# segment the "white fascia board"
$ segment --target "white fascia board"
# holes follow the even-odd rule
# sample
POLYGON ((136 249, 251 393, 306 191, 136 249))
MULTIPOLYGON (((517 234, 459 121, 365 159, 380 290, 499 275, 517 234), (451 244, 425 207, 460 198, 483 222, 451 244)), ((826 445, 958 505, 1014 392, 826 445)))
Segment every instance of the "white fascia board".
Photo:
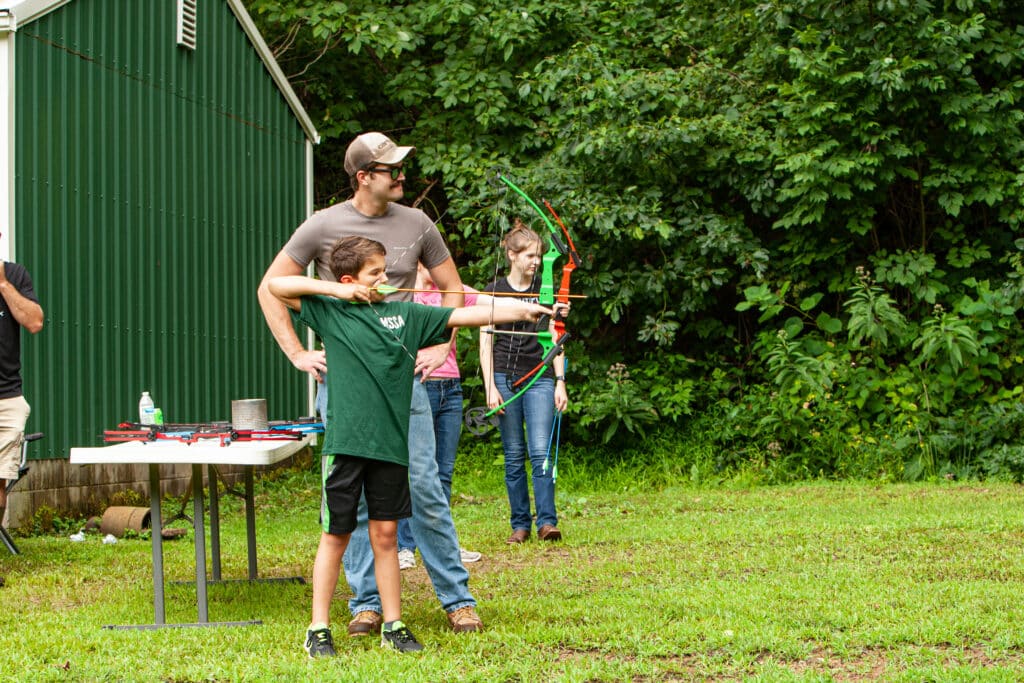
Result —
MULTIPOLYGON (((14 35, 9 31, 0 31, 0 260, 13 261, 15 256, 14 245, 14 102, 13 78, 14 74, 14 35)), ((1 10, 0 14, 7 14, 1 10)))
POLYGON ((271 51, 240 0, 226 0, 259 55, 268 71, 306 133, 307 137, 315 144, 319 144, 320 138, 311 120, 278 64, 271 51))
MULTIPOLYGON (((0 0, 0 11, 7 10, 14 18, 17 25, 24 25, 70 2, 72 0, 0 0)), ((13 24, 5 30, 11 31, 16 30, 17 26, 13 24)), ((4 26, 0 26, 0 30, 4 30, 4 26)))

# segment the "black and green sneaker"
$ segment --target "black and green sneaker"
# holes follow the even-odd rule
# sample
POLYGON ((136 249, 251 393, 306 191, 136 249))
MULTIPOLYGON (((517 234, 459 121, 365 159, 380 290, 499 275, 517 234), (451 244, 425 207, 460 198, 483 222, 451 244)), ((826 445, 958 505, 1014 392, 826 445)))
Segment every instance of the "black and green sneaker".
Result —
POLYGON ((388 648, 392 648, 400 652, 412 652, 424 650, 424 646, 420 644, 412 633, 404 623, 400 621, 396 621, 391 624, 390 630, 386 625, 382 628, 381 646, 388 648))
POLYGON ((320 628, 312 629, 307 630, 306 638, 304 647, 310 658, 325 657, 332 657, 336 655, 331 632, 329 628, 325 626, 320 628))

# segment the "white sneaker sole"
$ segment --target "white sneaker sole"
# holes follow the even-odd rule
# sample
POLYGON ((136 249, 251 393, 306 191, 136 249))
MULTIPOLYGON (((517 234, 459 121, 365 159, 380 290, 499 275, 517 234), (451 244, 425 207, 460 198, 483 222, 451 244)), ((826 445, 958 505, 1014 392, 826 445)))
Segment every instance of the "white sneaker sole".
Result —
POLYGON ((399 553, 399 566, 400 570, 405 570, 415 568, 416 564, 415 556, 411 553, 407 551, 403 551, 399 553))

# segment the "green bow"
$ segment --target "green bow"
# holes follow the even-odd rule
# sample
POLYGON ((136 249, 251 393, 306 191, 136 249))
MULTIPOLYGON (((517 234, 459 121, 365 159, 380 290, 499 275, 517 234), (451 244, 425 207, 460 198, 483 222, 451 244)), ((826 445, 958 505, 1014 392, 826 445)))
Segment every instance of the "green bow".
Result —
MULTIPOLYGON (((538 303, 551 308, 555 303, 568 303, 570 274, 579 263, 579 257, 564 225, 549 204, 544 202, 548 209, 558 222, 565 236, 569 246, 564 243, 558 230, 548 217, 526 193, 507 177, 498 173, 498 179, 523 198, 542 220, 549 230, 549 248, 542 257, 541 283, 538 295, 538 303), (569 260, 563 269, 563 276, 557 299, 554 286, 554 264, 562 256, 568 256, 569 260)), ((565 330, 563 317, 559 314, 555 316, 555 335, 552 335, 549 325, 542 325, 536 336, 543 352, 543 357, 541 362, 518 380, 513 386, 515 388, 526 382, 514 395, 486 413, 483 417, 490 417, 527 392, 543 374, 543 369, 562 353, 565 342, 569 340, 570 334, 565 330)))

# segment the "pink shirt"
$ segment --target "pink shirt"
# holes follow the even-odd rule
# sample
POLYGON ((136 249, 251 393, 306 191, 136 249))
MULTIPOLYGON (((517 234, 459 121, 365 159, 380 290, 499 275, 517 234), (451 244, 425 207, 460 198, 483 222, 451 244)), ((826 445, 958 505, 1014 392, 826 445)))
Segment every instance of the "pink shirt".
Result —
MULTIPOLYGON (((446 379, 460 379, 456 353, 457 349, 456 342, 452 342, 450 354, 443 364, 431 374, 429 378, 446 379)), ((438 292, 421 293, 414 293, 414 302, 430 306, 441 307, 442 295, 438 292)), ((475 305, 477 301, 477 291, 463 284, 465 295, 465 306, 475 305)))

